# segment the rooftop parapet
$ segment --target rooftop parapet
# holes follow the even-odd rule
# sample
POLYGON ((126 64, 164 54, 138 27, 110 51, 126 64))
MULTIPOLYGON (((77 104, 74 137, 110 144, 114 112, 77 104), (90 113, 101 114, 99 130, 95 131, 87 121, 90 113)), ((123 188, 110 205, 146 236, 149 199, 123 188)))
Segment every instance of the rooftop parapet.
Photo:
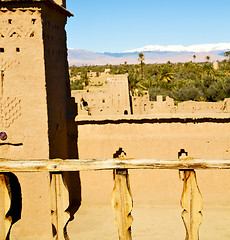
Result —
POLYGON ((66 0, 0 0, 0 2, 47 2, 47 1, 51 2, 55 2, 55 3, 64 7, 66 7, 66 0))
POLYGON ((74 15, 70 12, 66 10, 66 0, 0 0, 0 7, 5 3, 25 3, 32 2, 36 3, 41 2, 47 3, 53 6, 53 7, 58 9, 62 11, 62 13, 66 13, 64 14, 68 16, 69 17, 74 15))
POLYGON ((66 8, 66 0, 54 0, 54 2, 55 2, 59 5, 65 8, 66 8))

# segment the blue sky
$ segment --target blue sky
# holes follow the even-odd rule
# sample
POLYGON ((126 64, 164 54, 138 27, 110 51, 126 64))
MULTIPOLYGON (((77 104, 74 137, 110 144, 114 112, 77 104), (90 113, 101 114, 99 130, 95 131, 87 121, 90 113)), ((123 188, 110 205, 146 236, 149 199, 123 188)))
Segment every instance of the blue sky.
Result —
POLYGON ((230 6, 230 0, 140 0, 80 0, 67 0, 67 9, 75 15, 69 19, 66 27, 68 39, 68 47, 71 48, 83 49, 96 52, 118 52, 142 47, 146 45, 171 45, 178 44, 187 46, 192 44, 221 43, 230 42, 230 16, 229 12, 230 6))

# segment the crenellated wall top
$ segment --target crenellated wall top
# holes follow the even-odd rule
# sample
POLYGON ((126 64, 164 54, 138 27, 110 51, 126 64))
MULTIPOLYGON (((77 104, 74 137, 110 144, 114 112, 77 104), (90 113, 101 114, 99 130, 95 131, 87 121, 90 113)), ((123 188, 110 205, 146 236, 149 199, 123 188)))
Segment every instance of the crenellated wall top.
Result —
POLYGON ((8 4, 13 3, 37 3, 41 2, 49 4, 52 7, 60 11, 64 14, 69 17, 74 15, 72 13, 66 10, 66 0, 0 0, 0 7, 3 6, 8 3, 8 4))

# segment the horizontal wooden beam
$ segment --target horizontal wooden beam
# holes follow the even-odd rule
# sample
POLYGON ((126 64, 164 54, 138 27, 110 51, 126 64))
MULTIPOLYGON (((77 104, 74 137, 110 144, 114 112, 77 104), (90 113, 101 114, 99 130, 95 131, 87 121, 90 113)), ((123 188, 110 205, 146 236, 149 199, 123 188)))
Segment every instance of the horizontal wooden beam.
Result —
POLYGON ((148 159, 90 159, 86 160, 72 159, 64 160, 60 159, 46 160, 47 159, 39 160, 14 160, 0 159, 0 172, 43 172, 47 171, 49 172, 72 171, 99 170, 126 169, 175 169, 179 170, 196 169, 230 169, 230 159, 197 159, 188 158, 181 160, 170 160, 148 159))

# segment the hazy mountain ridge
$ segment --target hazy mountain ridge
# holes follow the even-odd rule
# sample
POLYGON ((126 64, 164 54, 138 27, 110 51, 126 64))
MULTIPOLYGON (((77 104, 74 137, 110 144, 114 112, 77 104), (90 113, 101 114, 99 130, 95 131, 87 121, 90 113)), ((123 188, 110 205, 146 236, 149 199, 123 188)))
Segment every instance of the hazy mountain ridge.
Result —
MULTIPOLYGON (((104 65, 108 64, 114 65, 123 64, 125 61, 129 64, 138 64, 138 54, 142 52, 144 53, 145 63, 165 63, 168 61, 175 63, 180 62, 185 62, 194 61, 193 55, 196 55, 195 62, 202 62, 206 61, 206 57, 209 56, 211 62, 216 61, 221 61, 225 59, 224 53, 230 49, 230 43, 229 48, 223 49, 224 47, 228 47, 228 44, 223 44, 216 46, 216 44, 212 44, 212 49, 209 45, 206 49, 211 49, 213 50, 208 52, 204 51, 193 52, 183 51, 179 51, 180 47, 177 51, 171 51, 140 51, 140 52, 136 51, 131 52, 131 51, 116 53, 107 52, 101 53, 97 53, 85 50, 73 49, 68 49, 68 59, 70 65, 104 65)), ((196 45, 199 46, 204 46, 202 45, 196 45)), ((202 48, 196 47, 200 49, 202 48)))
POLYGON ((181 45, 169 45, 165 46, 159 45, 148 45, 141 48, 131 50, 123 51, 127 53, 136 52, 158 51, 161 52, 169 51, 176 52, 197 52, 195 53, 204 52, 208 52, 217 51, 222 50, 220 51, 226 50, 230 50, 230 43, 217 43, 213 44, 201 44, 185 46, 181 45))

